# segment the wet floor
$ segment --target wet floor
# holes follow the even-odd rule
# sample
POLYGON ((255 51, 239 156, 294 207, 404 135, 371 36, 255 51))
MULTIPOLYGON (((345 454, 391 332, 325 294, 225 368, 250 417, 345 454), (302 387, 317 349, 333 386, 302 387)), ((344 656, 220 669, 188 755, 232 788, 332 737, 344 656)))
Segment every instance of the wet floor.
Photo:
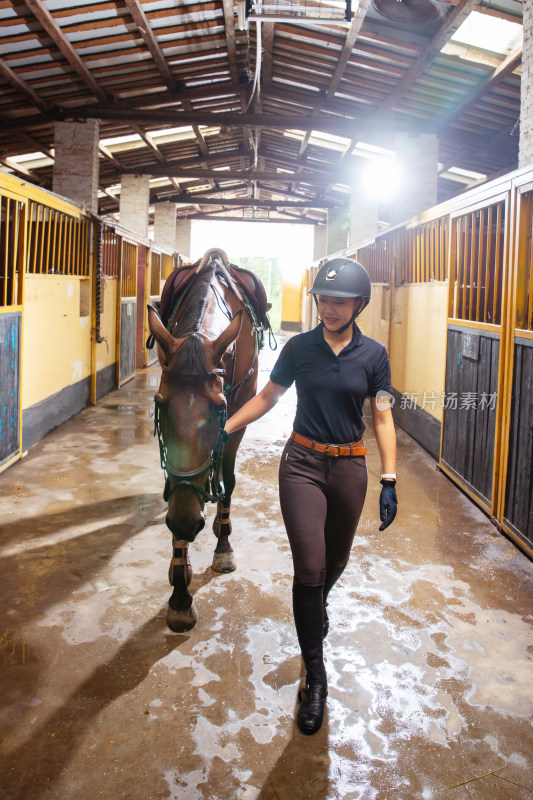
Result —
MULTIPOLYGON (((405 434, 399 431, 399 516, 391 529, 378 532, 379 465, 372 433, 368 431, 370 490, 349 567, 330 597, 331 630, 325 646, 330 689, 324 726, 315 737, 303 737, 293 721, 301 664, 291 614, 291 561, 277 503, 277 462, 292 421, 295 397, 289 391, 275 411, 247 431, 239 456, 231 538, 239 567, 233 574, 217 575, 209 569, 215 541, 210 529, 214 514, 191 550, 198 623, 188 634, 171 634, 165 623, 171 539, 164 523, 163 483, 153 431, 152 400, 160 371, 154 366, 44 439, 22 461, 0 475, 1 628, 1 800, 93 800, 97 798, 137 800, 412 800, 522 800, 533 797, 533 564, 491 526, 487 519, 435 467, 433 460, 405 434)), ((274 356, 262 354, 261 373, 264 381, 274 356)))

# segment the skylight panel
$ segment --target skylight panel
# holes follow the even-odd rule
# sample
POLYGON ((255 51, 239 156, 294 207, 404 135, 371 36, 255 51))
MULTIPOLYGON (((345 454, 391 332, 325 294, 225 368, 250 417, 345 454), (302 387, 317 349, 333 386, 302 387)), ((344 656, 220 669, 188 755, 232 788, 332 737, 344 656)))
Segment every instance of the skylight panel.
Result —
MULTIPOLYGON (((512 22, 506 19, 473 11, 458 29, 442 49, 441 53, 455 55, 465 59, 478 62, 483 61, 480 51, 499 56, 506 56, 522 45, 522 25, 518 22, 512 22)), ((488 55, 486 63, 493 64, 493 60, 488 55)))
POLYGON ((395 158, 395 152, 391 150, 375 145, 367 143, 362 141, 358 141, 353 149, 351 154, 369 158, 381 157, 384 158, 395 158))

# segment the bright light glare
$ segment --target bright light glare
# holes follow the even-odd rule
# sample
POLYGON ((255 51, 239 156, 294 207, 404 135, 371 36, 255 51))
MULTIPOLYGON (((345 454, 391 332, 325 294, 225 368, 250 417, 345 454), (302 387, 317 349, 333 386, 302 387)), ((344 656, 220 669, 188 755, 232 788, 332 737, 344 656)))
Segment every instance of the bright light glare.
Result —
POLYGON ((397 166, 394 160, 390 159, 377 159, 368 162, 363 169, 361 178, 362 188, 365 193, 381 201, 391 201, 399 185, 399 174, 397 166))

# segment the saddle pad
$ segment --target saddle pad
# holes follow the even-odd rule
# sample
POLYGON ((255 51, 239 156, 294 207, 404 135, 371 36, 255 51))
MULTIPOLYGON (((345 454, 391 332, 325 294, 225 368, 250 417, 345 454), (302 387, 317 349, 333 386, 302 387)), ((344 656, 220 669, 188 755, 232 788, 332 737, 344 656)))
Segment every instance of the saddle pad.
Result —
POLYGON ((188 265, 180 267, 173 271, 166 281, 162 290, 160 303, 161 311, 161 319, 166 328, 167 327, 170 317, 177 301, 179 295, 185 288, 196 271, 197 264, 188 265))
POLYGON ((267 313, 271 306, 268 302, 265 289, 259 277, 254 273, 246 269, 230 264, 230 271, 232 276, 245 295, 252 305, 259 321, 265 329, 270 328, 270 322, 267 313))

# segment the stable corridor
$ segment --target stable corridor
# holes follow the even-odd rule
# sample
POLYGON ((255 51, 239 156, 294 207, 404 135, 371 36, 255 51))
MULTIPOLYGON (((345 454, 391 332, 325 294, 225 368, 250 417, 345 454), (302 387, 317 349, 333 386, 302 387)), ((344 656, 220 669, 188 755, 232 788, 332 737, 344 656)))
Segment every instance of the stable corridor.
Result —
MULTIPOLYGON (((271 414, 249 429, 241 446, 232 519, 237 572, 222 576, 211 572, 213 507, 209 509, 207 526, 190 550, 194 574, 192 586, 199 615, 197 626, 188 634, 172 634, 165 625, 171 538, 164 522, 163 481, 153 429, 153 395, 159 383, 159 368, 153 365, 41 440, 24 459, 0 475, 0 525, 2 632, 0 785, 2 800, 119 800, 434 800, 525 800, 533 797, 533 564, 435 467, 435 463, 406 433, 399 431, 399 518, 385 533, 378 532, 379 462, 371 430, 367 431, 369 494, 349 566, 330 599, 331 630, 325 646, 330 689, 324 726, 314 738, 301 735, 294 721, 297 685, 302 669, 291 613, 291 560, 277 501, 277 462, 292 422, 294 395, 290 390, 271 414)), ((266 349, 261 356, 261 381, 266 380, 275 356, 266 349)))

